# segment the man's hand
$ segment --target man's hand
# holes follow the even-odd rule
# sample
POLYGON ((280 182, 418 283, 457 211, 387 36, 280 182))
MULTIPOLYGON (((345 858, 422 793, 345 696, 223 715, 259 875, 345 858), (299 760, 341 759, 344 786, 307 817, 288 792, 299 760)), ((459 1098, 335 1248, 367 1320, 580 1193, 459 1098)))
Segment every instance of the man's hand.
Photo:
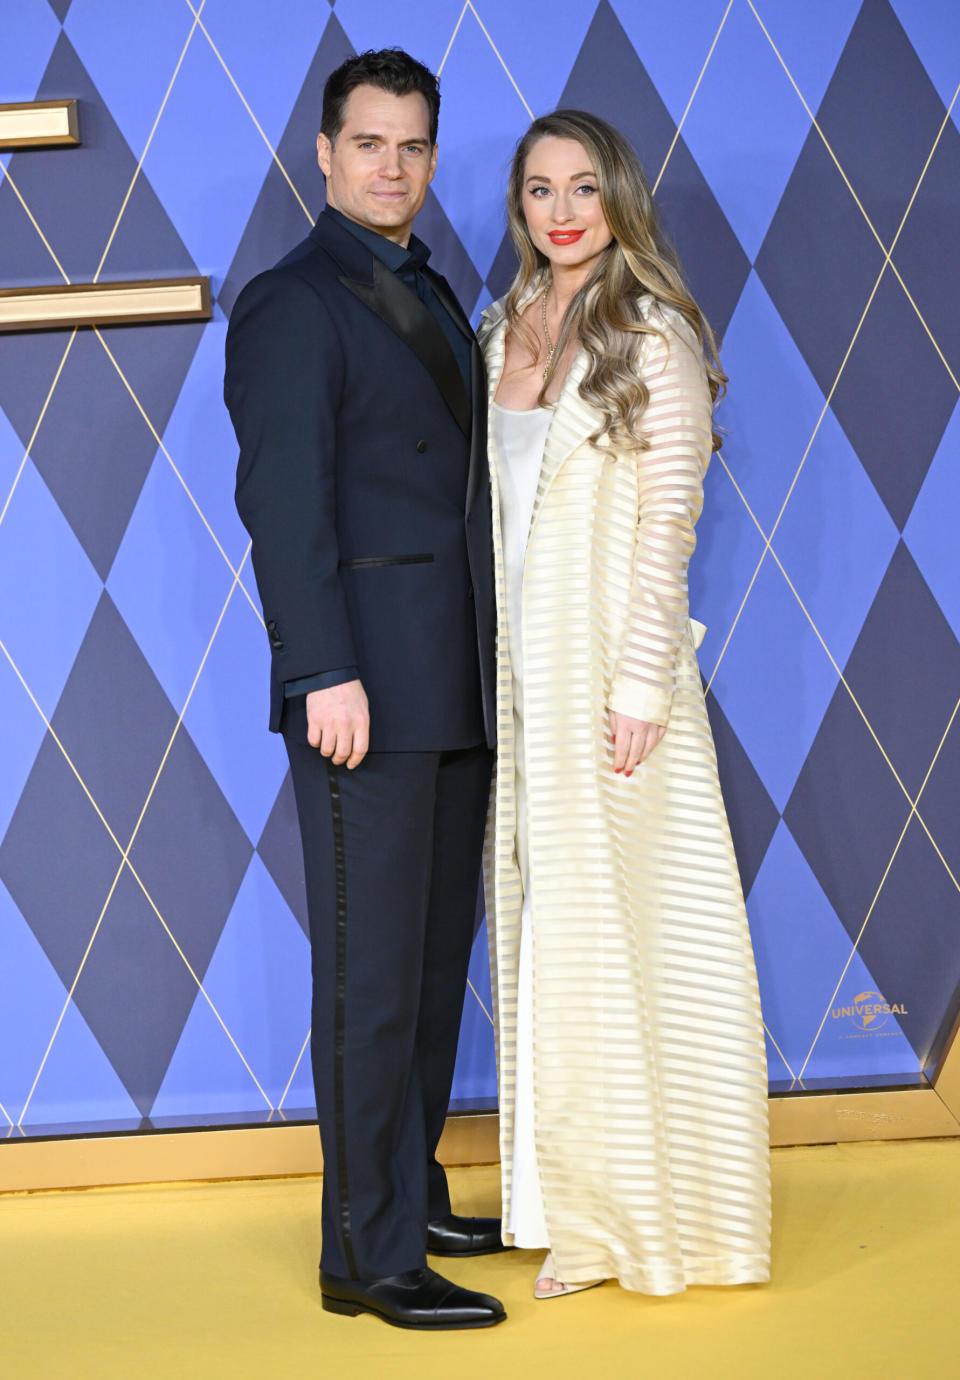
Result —
POLYGON ((369 738, 369 710, 367 697, 360 680, 354 680, 326 689, 313 691, 306 696, 307 734, 309 744, 320 749, 321 754, 332 759, 336 765, 346 764, 348 769, 353 769, 362 761, 368 750, 369 738))
POLYGON ((614 745, 614 771, 630 777, 635 767, 646 759, 662 739, 665 731, 663 726, 649 723, 609 710, 610 733, 608 740, 614 745))

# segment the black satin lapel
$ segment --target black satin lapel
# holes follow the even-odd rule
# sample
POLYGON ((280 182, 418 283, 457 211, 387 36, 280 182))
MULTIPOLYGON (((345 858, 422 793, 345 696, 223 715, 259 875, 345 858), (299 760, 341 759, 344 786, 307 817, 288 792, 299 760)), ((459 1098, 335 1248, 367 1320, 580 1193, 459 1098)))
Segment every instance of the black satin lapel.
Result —
POLYGON ((474 333, 460 303, 446 279, 441 275, 428 267, 424 271, 436 296, 446 310, 456 326, 467 339, 471 341, 475 339, 474 333))
POLYGON ((473 426, 467 483, 466 514, 469 515, 481 492, 489 504, 487 444, 487 409, 488 405, 486 372, 482 352, 474 338, 471 354, 471 368, 473 411, 473 426))
POLYGON ((465 434, 469 436, 471 428, 471 406, 456 359, 441 327, 426 306, 379 259, 373 259, 373 284, 341 276, 340 281, 389 326, 418 357, 432 376, 455 420, 465 434))

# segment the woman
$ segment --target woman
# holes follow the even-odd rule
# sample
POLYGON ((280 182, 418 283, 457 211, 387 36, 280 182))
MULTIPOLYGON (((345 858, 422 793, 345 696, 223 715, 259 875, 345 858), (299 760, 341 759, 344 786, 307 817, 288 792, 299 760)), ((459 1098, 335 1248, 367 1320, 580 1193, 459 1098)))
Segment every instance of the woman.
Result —
POLYGON ((536 1282, 536 1297, 551 1297, 612 1277, 631 1290, 667 1295, 691 1285, 761 1282, 769 1276, 769 1165, 765 1052, 754 961, 694 648, 704 630, 688 619, 687 570, 713 436, 711 408, 724 382, 708 327, 687 290, 636 157, 620 133, 593 115, 568 109, 536 120, 518 146, 510 176, 507 220, 521 263, 508 295, 485 312, 480 334, 489 372, 491 456, 498 600, 499 754, 486 852, 486 886, 494 975, 501 1095, 501 1141, 505 1243, 549 1250, 536 1282))

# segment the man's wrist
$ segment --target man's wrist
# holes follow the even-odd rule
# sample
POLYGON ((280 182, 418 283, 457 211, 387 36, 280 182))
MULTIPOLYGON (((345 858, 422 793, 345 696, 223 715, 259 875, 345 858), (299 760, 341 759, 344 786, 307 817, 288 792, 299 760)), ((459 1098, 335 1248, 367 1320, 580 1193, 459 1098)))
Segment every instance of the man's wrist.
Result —
POLYGON ((359 669, 355 666, 349 666, 284 682, 284 698, 287 699, 321 690, 333 688, 335 686, 359 679, 359 669))

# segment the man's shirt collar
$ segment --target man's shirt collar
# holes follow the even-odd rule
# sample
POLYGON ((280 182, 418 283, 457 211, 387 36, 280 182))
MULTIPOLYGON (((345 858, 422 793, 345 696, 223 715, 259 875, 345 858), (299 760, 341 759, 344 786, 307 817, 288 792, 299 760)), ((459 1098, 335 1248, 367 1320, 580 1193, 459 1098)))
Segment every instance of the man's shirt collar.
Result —
POLYGON ((411 234, 408 246, 405 248, 375 231, 359 224, 329 205, 322 212, 350 233, 390 270, 396 274, 408 269, 419 270, 425 266, 431 255, 430 249, 415 235, 411 234))

